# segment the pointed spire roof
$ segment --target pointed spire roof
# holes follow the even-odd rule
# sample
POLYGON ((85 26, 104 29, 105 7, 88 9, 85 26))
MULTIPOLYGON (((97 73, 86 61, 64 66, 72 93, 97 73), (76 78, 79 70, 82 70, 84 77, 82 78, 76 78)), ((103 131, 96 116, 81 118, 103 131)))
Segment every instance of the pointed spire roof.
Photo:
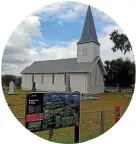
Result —
POLYGON ((85 43, 94 42, 100 45, 98 41, 96 32, 94 23, 92 14, 91 9, 89 4, 88 8, 85 20, 84 27, 83 28, 81 37, 77 44, 81 44, 85 43))

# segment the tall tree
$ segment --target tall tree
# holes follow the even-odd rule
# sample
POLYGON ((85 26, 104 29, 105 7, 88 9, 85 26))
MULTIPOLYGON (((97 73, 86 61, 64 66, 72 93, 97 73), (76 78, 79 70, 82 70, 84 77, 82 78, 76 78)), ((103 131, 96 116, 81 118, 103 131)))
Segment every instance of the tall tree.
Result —
POLYGON ((113 42, 114 46, 112 48, 113 52, 116 52, 118 50, 122 51, 124 54, 125 56, 126 53, 131 51, 132 49, 132 47, 128 38, 125 34, 121 33, 118 32, 118 30, 114 30, 110 35, 110 38, 109 39, 113 42))

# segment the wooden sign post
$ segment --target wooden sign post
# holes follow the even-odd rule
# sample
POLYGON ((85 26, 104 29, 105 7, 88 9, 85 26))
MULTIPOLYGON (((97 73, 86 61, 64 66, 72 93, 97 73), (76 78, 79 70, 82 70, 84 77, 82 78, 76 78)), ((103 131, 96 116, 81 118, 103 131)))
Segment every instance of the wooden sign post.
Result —
POLYGON ((75 126, 74 129, 74 143, 79 143, 79 125, 77 126, 75 126))

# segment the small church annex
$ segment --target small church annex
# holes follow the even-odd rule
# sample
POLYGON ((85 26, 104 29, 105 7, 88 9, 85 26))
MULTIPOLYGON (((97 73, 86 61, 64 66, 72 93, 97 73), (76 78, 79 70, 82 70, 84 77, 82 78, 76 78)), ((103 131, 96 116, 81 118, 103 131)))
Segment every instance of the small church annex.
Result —
POLYGON ((104 91, 104 75, 106 75, 106 72, 101 59, 100 56, 100 44, 98 40, 96 32, 92 14, 90 6, 89 5, 87 12, 82 32, 81 37, 77 44, 77 58, 63 59, 54 60, 40 61, 36 61, 33 63, 28 67, 27 67, 21 72, 22 76, 22 89, 25 90, 31 90, 32 88, 32 83, 35 82, 36 84, 36 88, 37 90, 46 91, 65 91, 67 74, 68 76, 69 74, 70 78, 71 90, 74 91, 79 91, 79 92, 88 94, 91 93, 103 93, 104 91))

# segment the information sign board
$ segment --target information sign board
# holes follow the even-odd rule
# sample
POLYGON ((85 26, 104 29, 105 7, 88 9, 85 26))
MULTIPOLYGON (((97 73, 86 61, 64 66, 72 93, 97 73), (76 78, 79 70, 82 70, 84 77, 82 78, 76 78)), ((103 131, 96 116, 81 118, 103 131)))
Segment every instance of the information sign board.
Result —
POLYGON ((80 115, 80 93, 78 92, 35 92, 27 94, 26 99, 26 111, 25 120, 26 128, 31 131, 33 132, 40 131, 49 130, 47 129, 53 128, 51 129, 66 127, 75 126, 79 125, 80 115))

